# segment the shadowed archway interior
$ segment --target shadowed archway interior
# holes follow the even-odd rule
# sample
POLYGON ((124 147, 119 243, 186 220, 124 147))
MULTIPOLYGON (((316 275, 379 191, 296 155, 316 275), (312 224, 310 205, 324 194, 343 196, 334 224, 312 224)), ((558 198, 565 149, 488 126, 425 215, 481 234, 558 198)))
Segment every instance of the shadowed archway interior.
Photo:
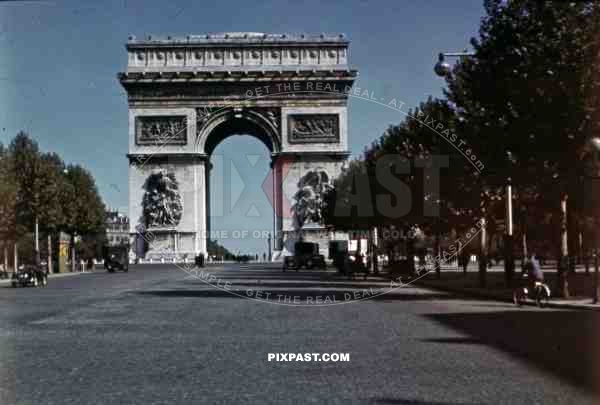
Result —
POLYGON ((272 154, 274 150, 273 141, 263 128, 254 122, 244 118, 231 118, 219 124, 211 131, 206 140, 204 146, 204 152, 209 156, 211 156, 215 149, 222 141, 231 136, 236 135, 250 135, 262 141, 272 154))

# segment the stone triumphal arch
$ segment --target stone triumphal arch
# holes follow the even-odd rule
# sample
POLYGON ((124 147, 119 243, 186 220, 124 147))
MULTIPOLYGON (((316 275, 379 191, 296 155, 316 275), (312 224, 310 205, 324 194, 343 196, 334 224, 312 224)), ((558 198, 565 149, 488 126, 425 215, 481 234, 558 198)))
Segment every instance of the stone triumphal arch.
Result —
MULTIPOLYGON (((131 37, 126 45, 128 56, 127 71, 117 75, 128 96, 129 116, 129 211, 131 219, 131 234, 137 236, 136 249, 139 253, 143 244, 146 256, 191 256, 206 252, 206 238, 208 229, 210 154, 223 139, 234 134, 249 134, 263 141, 271 153, 271 177, 262 184, 274 208, 273 228, 276 236, 272 241, 276 252, 292 244, 297 226, 291 208, 301 179, 312 173, 312 178, 329 181, 336 177, 349 154, 347 134, 347 98, 357 73, 348 66, 348 40, 342 35, 302 35, 249 33, 225 33, 171 38, 148 37, 142 40, 131 37)), ((308 217, 304 229, 319 229, 308 217)), ((310 181, 304 181, 299 186, 310 187, 310 181)), ((313 233, 322 239, 324 232, 313 233)))

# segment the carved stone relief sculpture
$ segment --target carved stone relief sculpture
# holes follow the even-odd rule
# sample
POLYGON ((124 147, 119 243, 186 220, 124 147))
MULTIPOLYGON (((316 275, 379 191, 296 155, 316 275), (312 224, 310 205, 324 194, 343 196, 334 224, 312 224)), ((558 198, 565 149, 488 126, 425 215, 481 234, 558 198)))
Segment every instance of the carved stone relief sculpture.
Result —
POLYGON ((136 118, 136 144, 141 145, 161 145, 165 144, 184 145, 187 143, 187 118, 184 116, 142 116, 136 118))
POLYGON ((337 114, 293 114, 288 116, 288 140, 290 144, 307 143, 335 143, 339 142, 339 118, 337 114))
POLYGON ((143 186, 144 192, 142 202, 143 218, 146 228, 172 228, 177 226, 181 219, 183 211, 183 202, 179 190, 179 186, 174 174, 161 170, 150 175, 146 180, 143 186))

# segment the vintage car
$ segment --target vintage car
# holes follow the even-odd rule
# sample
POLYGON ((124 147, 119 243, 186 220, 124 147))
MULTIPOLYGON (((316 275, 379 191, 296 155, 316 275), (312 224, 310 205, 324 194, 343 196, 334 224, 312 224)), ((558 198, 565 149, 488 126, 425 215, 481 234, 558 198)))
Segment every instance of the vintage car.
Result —
POLYGON ((117 270, 121 270, 127 273, 129 264, 129 245, 114 245, 112 246, 104 246, 103 250, 104 268, 109 272, 114 272, 117 270))
POLYGON ((12 288, 21 287, 26 287, 31 286, 35 287, 42 286, 47 286, 48 280, 48 276, 46 272, 41 266, 27 265, 21 265, 17 272, 13 273, 11 281, 12 288))
POLYGON ((290 269, 294 269, 297 271, 302 267, 308 269, 319 268, 324 269, 326 266, 325 257, 319 253, 319 246, 317 243, 301 242, 295 242, 295 251, 293 256, 288 256, 284 257, 283 271, 290 269))

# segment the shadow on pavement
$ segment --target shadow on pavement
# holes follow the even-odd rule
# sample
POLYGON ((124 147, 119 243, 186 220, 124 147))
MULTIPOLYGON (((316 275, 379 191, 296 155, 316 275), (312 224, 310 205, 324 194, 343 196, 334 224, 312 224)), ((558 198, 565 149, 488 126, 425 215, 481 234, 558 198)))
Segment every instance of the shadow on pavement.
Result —
MULTIPOLYGON (((522 311, 510 311, 467 313, 441 313, 424 315, 463 334, 469 334, 473 343, 485 344, 504 351, 546 372, 552 373, 564 380, 581 387, 591 392, 600 393, 600 314, 590 311, 520 310, 522 311)), ((457 339, 430 339, 429 342, 440 344, 469 343, 463 338, 457 339)))
POLYGON ((427 401, 411 399, 402 399, 382 398, 373 399, 375 404, 386 404, 409 405, 471 405, 465 403, 449 402, 427 401))
POLYGON ((482 344, 486 343, 477 338, 467 337, 451 337, 447 338, 434 338, 422 339, 423 342, 437 343, 456 344, 482 344))

